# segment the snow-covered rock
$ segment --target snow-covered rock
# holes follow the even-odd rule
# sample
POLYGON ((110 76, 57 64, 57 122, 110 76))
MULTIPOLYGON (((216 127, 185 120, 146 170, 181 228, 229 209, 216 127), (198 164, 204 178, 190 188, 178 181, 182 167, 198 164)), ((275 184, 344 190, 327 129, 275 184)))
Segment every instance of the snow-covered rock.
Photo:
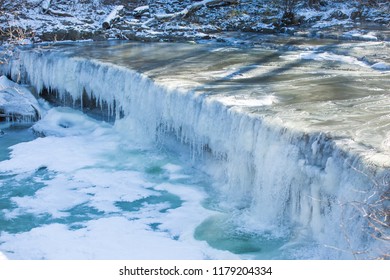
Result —
POLYGON ((345 32, 342 37, 349 39, 361 40, 368 41, 374 41, 378 40, 378 36, 373 32, 363 32, 359 30, 350 30, 352 31, 345 32))
POLYGON ((148 14, 149 14, 149 6, 147 5, 143 6, 141 6, 134 9, 133 12, 134 17, 139 18, 143 15, 148 14))
POLYGON ((41 112, 40 107, 38 102, 30 91, 26 88, 10 80, 4 76, 0 76, 0 120, 17 121, 35 121, 39 119, 41 112))

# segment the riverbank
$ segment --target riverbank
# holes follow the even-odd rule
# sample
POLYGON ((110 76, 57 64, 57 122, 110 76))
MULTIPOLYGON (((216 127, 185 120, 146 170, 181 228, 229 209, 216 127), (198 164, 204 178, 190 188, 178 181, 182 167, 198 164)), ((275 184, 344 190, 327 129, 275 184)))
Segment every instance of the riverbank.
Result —
POLYGON ((210 39, 223 39, 221 32, 235 31, 262 34, 287 34, 291 36, 357 40, 389 40, 390 4, 380 0, 374 5, 365 4, 361 1, 350 1, 346 3, 339 1, 323 1, 319 4, 311 7, 304 1, 299 1, 291 9, 277 1, 250 1, 246 0, 236 1, 151 1, 98 1, 72 1, 68 3, 57 1, 50 1, 48 8, 44 8, 41 0, 15 1, 6 0, 1 2, 3 10, 0 15, 1 40, 19 44, 23 44, 52 41, 82 40, 132 39, 146 41, 174 41, 210 39), (119 13, 111 15, 111 23, 103 24, 110 14, 117 9, 119 13), (192 8, 200 3, 205 4, 195 8, 192 8))

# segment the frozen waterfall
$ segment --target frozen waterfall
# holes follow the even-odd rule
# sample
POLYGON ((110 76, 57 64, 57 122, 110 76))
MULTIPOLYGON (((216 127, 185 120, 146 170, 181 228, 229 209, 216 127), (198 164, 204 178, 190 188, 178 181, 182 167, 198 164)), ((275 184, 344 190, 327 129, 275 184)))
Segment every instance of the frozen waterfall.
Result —
MULTIPOLYGON (((34 86, 37 92, 47 91, 58 95, 59 100, 71 97, 75 104, 85 107, 87 102, 94 102, 97 107, 104 107, 108 114, 124 119, 121 129, 126 130, 126 121, 143 129, 142 137, 164 145, 168 135, 173 136, 177 141, 190 147, 193 161, 213 177, 215 192, 219 197, 219 206, 231 214, 227 219, 234 217, 238 226, 259 234, 269 234, 275 238, 290 236, 289 246, 307 240, 314 241, 317 247, 312 249, 314 258, 374 258, 389 252, 389 244, 381 240, 380 233, 372 225, 378 222, 389 223, 380 214, 376 216, 386 204, 383 199, 389 191, 390 165, 388 154, 363 145, 347 137, 325 131, 310 129, 283 118, 264 109, 275 101, 272 96, 256 99, 259 110, 249 110, 236 100, 217 94, 198 81, 178 80, 173 77, 153 75, 153 64, 147 72, 140 63, 132 67, 82 54, 70 53, 60 48, 46 51, 33 50, 20 52, 18 60, 14 60, 8 71, 11 77, 21 74, 25 81, 34 86), (373 221, 374 215, 379 221, 373 221)), ((249 66, 248 72, 258 66, 249 66)), ((360 64, 353 67, 365 67, 360 64)))

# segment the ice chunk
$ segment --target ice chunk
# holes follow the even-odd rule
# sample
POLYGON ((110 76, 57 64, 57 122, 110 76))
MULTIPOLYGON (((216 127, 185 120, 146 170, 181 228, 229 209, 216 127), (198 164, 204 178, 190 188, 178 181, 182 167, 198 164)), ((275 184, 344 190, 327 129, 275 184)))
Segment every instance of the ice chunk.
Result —
POLYGON ((376 70, 383 71, 390 71, 390 63, 380 62, 376 62, 378 63, 373 64, 371 67, 376 70))

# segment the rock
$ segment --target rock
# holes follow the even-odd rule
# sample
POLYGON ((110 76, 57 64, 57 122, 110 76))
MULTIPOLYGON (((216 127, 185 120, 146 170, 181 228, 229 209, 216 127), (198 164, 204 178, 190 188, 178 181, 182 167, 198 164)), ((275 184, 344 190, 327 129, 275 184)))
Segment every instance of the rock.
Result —
POLYGON ((82 20, 83 22, 89 24, 93 24, 94 22, 94 20, 90 18, 84 18, 86 19, 82 20))
POLYGON ((92 40, 95 41, 103 41, 107 40, 107 38, 106 34, 101 31, 96 31, 92 36, 92 40))
POLYGON ((82 35, 80 31, 79 30, 71 29, 67 31, 67 39, 70 40, 74 41, 82 39, 82 35))
POLYGON ((84 30, 80 30, 72 28, 68 28, 70 29, 61 29, 53 31, 48 32, 44 32, 40 37, 43 41, 57 41, 70 40, 74 41, 79 40, 90 39, 94 37, 94 35, 92 31, 84 30))
POLYGON ((285 11, 283 15, 281 20, 282 26, 288 26, 295 25, 299 23, 299 20, 293 12, 291 12, 285 11))
POLYGON ((149 15, 149 6, 145 5, 147 6, 141 6, 133 10, 133 14, 135 18, 140 18, 144 15, 149 15))
POLYGON ((356 10, 352 12, 350 16, 350 17, 352 20, 361 19, 362 17, 362 12, 360 10, 356 10))
POLYGON ((23 87, 18 84, 11 81, 5 76, 0 76, 0 121, 20 121, 18 122, 26 121, 28 122, 33 121, 37 121, 40 117, 40 107, 37 101, 30 91, 24 87, 23 87))
POLYGON ((304 19, 303 17, 302 22, 309 23, 316 23, 320 21, 321 21, 322 17, 321 15, 315 15, 313 16, 306 19, 304 19))
POLYGON ((338 10, 332 13, 330 18, 333 19, 344 20, 349 18, 349 16, 342 12, 343 11, 338 10))

